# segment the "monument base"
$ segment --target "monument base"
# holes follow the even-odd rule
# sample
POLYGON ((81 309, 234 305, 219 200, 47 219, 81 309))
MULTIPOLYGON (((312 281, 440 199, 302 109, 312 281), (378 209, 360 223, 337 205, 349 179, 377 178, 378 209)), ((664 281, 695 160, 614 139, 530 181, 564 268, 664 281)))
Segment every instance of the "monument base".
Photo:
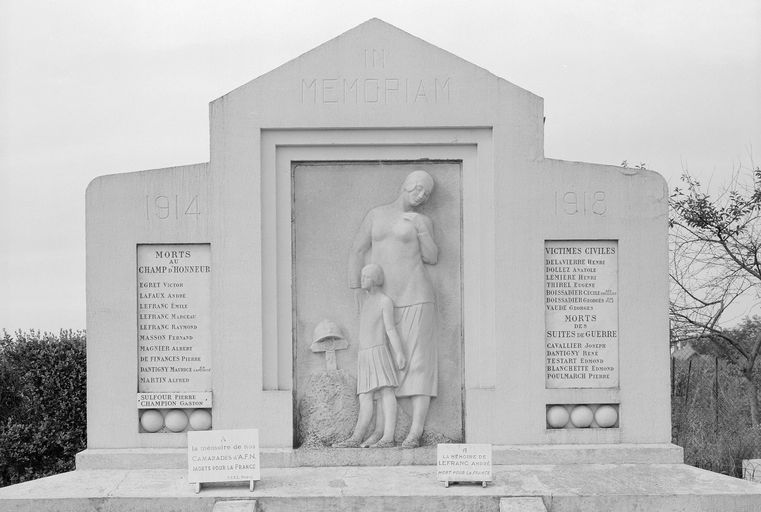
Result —
MULTIPOLYGON (((567 464, 678 464, 683 462, 683 451, 681 447, 671 444, 596 444, 592 445, 492 445, 493 464, 500 465, 567 464)), ((430 465, 436 465, 436 446, 418 448, 414 450, 349 448, 345 449, 302 449, 280 448, 261 449, 261 467, 281 468, 304 467, 430 465)), ((77 454, 76 467, 81 470, 120 469, 187 469, 187 450, 183 448, 145 449, 88 449, 77 454)))
POLYGON ((494 465, 494 482, 486 486, 463 484, 446 487, 435 479, 436 467, 427 465, 403 465, 392 467, 322 467, 262 468, 262 479, 251 493, 246 482, 239 485, 205 484, 198 495, 187 480, 187 471, 179 469, 79 470, 0 489, 0 509, 6 512, 26 511, 43 512, 126 511, 165 512, 171 510, 194 512, 247 511, 345 511, 362 510, 369 512, 393 510, 448 511, 474 510, 483 511, 545 510, 550 512, 655 510, 660 511, 748 511, 761 509, 761 485, 680 464, 644 464, 624 464, 494 465))

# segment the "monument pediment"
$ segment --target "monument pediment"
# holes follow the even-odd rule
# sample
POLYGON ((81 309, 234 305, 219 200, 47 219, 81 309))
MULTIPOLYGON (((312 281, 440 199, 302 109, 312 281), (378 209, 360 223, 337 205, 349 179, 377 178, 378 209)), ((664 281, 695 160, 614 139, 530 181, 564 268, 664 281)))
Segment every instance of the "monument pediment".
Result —
POLYGON ((395 125, 430 123, 432 118, 448 112, 447 118, 452 122, 452 114, 466 124, 491 124, 496 120, 494 106, 506 100, 534 105, 541 99, 482 68, 379 19, 373 18, 234 90, 212 102, 212 111, 229 102, 243 101, 248 104, 250 114, 255 117, 264 116, 272 109, 285 109, 279 113, 283 124, 292 127, 295 123, 304 126, 333 124, 325 115, 361 116, 361 123, 368 126, 383 124, 388 119, 393 119, 395 125))

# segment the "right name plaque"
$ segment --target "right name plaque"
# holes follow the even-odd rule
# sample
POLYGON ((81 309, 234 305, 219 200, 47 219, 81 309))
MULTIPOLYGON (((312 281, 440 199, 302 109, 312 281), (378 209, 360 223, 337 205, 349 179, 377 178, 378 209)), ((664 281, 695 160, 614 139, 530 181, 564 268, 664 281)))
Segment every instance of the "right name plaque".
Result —
POLYGON ((545 242, 545 371, 547 388, 616 388, 619 383, 618 345, 618 267, 617 262, 618 242, 611 240, 554 240, 545 242))

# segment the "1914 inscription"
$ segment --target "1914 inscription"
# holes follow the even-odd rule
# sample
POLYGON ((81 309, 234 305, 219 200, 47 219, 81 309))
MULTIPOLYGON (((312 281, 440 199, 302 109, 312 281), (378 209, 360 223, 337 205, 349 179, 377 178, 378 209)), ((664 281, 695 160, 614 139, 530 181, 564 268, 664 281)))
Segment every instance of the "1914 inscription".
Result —
POLYGON ((547 388, 609 388, 618 386, 618 351, 617 242, 606 240, 589 240, 585 241, 545 241, 545 345, 546 353, 545 368, 547 388))
POLYGON ((210 338, 210 246, 206 244, 191 244, 161 245, 148 244, 137 247, 138 392, 201 391, 211 391, 210 338))
POLYGON ((173 219, 176 220, 187 217, 197 217, 202 215, 198 193, 188 197, 182 197, 178 194, 170 195, 163 195, 159 194, 154 196, 145 195, 145 203, 146 219, 150 221, 154 218, 161 220, 173 219))

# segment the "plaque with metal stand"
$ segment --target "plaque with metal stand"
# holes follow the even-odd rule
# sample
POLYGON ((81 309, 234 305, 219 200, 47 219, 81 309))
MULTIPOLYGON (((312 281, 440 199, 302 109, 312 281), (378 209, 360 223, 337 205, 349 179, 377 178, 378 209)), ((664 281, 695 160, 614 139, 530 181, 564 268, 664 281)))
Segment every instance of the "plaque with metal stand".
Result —
POLYGON ((449 488, 452 483, 470 483, 481 484, 482 488, 486 488, 488 483, 493 480, 492 465, 492 448, 490 444, 437 444, 437 480, 442 481, 445 488, 449 488))
MULTIPOLYGON (((200 493, 201 488, 202 484, 201 482, 196 482, 194 485, 194 491, 196 494, 200 493)), ((249 491, 252 492, 255 490, 256 480, 250 480, 249 483, 249 491)))
POLYGON ((243 429, 239 430, 188 431, 188 482, 193 485, 196 494, 200 493, 202 483, 241 482, 248 482, 250 493, 255 490, 256 481, 260 480, 260 459, 258 435, 258 429, 243 429))
MULTIPOLYGON (((444 481, 444 486, 445 488, 449 488, 451 484, 462 483, 474 483, 478 484, 479 482, 478 481, 470 482, 450 481, 444 481)), ((481 481, 480 483, 483 488, 487 488, 487 481, 481 481)))

